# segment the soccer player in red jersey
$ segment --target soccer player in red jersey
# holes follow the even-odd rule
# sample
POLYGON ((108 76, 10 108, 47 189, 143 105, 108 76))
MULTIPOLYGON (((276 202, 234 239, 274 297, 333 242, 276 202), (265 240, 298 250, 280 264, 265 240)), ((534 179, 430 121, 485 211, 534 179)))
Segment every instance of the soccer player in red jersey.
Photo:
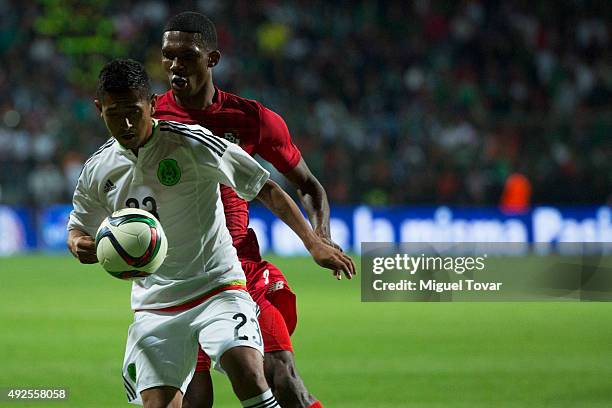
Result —
MULTIPOLYGON (((162 48, 162 64, 171 82, 171 90, 158 97, 155 118, 205 126, 215 134, 238 144, 251 155, 257 154, 269 162, 294 185, 316 233, 331 245, 338 246, 331 241, 329 227, 329 206, 325 190, 310 171, 293 142, 283 118, 256 101, 249 100, 220 90, 213 85, 212 69, 219 61, 221 55, 217 48, 217 39, 215 25, 201 13, 185 12, 172 17, 164 28, 162 48)), ((282 273, 277 267, 261 258, 258 242, 253 230, 248 228, 248 204, 227 186, 220 186, 227 224, 247 278, 248 291, 260 307, 261 313, 259 319, 264 341, 265 356, 264 361, 265 375, 282 407, 323 407, 308 391, 296 370, 290 337, 297 323, 295 297, 282 273)), ((212 406, 213 396, 207 356, 199 353, 196 374, 185 395, 184 406, 195 407, 212 406)), ((342 272, 350 279, 351 271, 335 271, 336 278, 340 280, 342 272)))

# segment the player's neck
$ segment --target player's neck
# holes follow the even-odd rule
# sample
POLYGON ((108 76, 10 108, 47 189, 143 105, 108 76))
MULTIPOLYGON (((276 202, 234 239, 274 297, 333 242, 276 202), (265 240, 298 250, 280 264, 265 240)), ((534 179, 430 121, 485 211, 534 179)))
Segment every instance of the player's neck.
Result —
POLYGON ((157 123, 152 120, 151 119, 150 124, 147 128, 148 135, 139 146, 135 149, 130 149, 134 154, 137 158, 139 149, 147 144, 152 139, 154 132, 156 128, 156 124, 157 123))
POLYGON ((197 94, 190 97, 185 98, 181 98, 174 94, 173 95, 176 102, 182 107, 186 109, 192 109, 203 110, 207 108, 213 104, 215 94, 216 90, 211 80, 203 86, 201 91, 197 94))

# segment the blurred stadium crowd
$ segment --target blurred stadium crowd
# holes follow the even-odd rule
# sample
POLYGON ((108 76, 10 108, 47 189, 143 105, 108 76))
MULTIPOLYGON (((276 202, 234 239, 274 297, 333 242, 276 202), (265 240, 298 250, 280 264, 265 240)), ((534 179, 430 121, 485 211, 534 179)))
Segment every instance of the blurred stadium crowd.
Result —
POLYGON ((96 70, 111 56, 127 56, 145 62, 154 79, 155 92, 164 92, 168 87, 159 63, 162 25, 171 14, 193 9, 209 15, 217 25, 222 61, 213 73, 217 85, 225 90, 259 100, 283 116, 311 168, 325 186, 333 204, 357 203, 388 204, 443 203, 467 205, 497 205, 509 175, 520 174, 530 187, 534 203, 610 203, 612 180, 612 1, 336 1, 315 0, 283 1, 216 0, 188 1, 89 2, 65 1, 64 15, 57 2, 0 0, 0 50, 4 62, 0 69, 0 203, 34 205, 69 201, 83 162, 108 135, 92 103, 96 70), (90 36, 89 48, 78 42, 65 41, 85 33, 90 36), (91 63, 90 73, 77 69, 91 63))

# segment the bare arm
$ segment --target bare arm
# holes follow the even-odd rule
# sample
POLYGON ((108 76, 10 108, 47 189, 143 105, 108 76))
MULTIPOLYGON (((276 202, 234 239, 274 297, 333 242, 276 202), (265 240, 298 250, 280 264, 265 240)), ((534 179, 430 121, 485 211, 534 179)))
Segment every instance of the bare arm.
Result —
POLYGON ((257 198, 271 211, 291 228, 300 238, 317 263, 322 266, 334 270, 338 270, 343 272, 347 278, 351 279, 355 272, 355 267, 352 260, 338 249, 326 244, 313 230, 304 219, 296 204, 285 191, 280 188, 275 182, 268 180, 258 195, 257 198))
POLYGON ((68 233, 67 245, 72 255, 82 263, 88 264, 98 263, 94 238, 82 231, 77 229, 71 229, 68 233))
POLYGON ((312 173, 303 159, 301 159, 297 166, 283 175, 293 184, 296 189, 300 201, 307 215, 316 234, 330 244, 340 248, 331 241, 330 230, 330 209, 326 193, 323 187, 312 173))

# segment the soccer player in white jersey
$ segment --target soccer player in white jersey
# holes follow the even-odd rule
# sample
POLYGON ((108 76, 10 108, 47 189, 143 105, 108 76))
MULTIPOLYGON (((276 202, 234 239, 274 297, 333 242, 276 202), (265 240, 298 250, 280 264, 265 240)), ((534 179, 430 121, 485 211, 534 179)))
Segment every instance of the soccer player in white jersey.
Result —
POLYGON ((131 301, 136 316, 129 329, 124 364, 124 383, 130 402, 143 403, 145 407, 180 407, 183 395, 195 368, 198 342, 219 369, 228 374, 235 393, 245 408, 270 408, 278 406, 265 380, 262 359, 263 351, 255 304, 245 290, 245 277, 228 232, 219 193, 219 183, 230 186, 245 200, 258 198, 299 235, 317 263, 332 270, 343 270, 348 278, 355 272, 353 263, 347 256, 319 239, 301 215, 295 203, 274 183, 268 180, 269 173, 240 148, 212 135, 207 129, 194 125, 179 130, 170 122, 152 120, 155 99, 151 97, 148 77, 142 65, 132 60, 113 60, 100 73, 96 104, 112 136, 85 164, 73 197, 74 208, 69 221, 68 249, 83 263, 96 263, 95 246, 92 237, 102 220, 114 211, 127 207, 138 207, 148 210, 161 220, 169 243, 167 259, 155 274, 133 282, 131 301))

